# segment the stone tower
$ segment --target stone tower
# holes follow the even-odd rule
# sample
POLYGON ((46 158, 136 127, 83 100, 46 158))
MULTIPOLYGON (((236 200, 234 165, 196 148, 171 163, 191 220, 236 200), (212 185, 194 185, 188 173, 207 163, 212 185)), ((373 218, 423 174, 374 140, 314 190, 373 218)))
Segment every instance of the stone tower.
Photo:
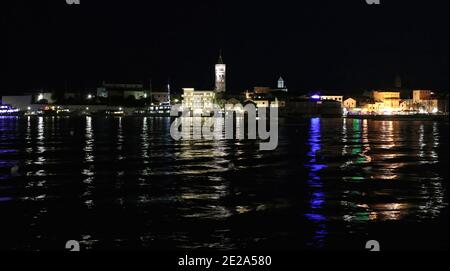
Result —
POLYGON ((224 63, 222 56, 222 54, 220 53, 218 62, 215 66, 215 92, 218 93, 225 93, 226 91, 226 66, 224 63))

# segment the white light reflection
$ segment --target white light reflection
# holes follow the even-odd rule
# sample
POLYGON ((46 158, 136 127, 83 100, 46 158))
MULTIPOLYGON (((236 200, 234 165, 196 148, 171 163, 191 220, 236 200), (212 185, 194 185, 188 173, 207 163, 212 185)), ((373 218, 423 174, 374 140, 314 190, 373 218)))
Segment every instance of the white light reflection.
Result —
POLYGON ((92 116, 86 116, 85 138, 85 142, 83 150, 84 152, 84 167, 82 170, 82 175, 86 178, 82 181, 86 186, 85 191, 82 196, 82 197, 87 208, 90 209, 94 207, 94 203, 92 194, 94 189, 94 185, 93 184, 95 176, 95 169, 93 164, 95 160, 94 151, 94 146, 95 142, 94 133, 92 122, 92 116))

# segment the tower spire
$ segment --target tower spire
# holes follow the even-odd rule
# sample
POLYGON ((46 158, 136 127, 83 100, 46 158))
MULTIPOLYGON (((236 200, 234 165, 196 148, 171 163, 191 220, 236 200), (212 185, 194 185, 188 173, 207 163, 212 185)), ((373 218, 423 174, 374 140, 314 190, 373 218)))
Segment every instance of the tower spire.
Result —
POLYGON ((170 78, 169 76, 167 85, 168 99, 168 103, 170 106, 171 102, 171 83, 170 78))
POLYGON ((402 87, 402 79, 400 75, 398 73, 396 76, 395 83, 395 87, 399 89, 403 88, 402 87))
POLYGON ((222 50, 220 50, 220 52, 218 62, 215 66, 215 89, 216 93, 222 93, 226 92, 226 66, 224 63, 222 56, 222 50))
POLYGON ((220 49, 219 54, 218 64, 224 64, 223 58, 222 55, 222 49, 220 49))

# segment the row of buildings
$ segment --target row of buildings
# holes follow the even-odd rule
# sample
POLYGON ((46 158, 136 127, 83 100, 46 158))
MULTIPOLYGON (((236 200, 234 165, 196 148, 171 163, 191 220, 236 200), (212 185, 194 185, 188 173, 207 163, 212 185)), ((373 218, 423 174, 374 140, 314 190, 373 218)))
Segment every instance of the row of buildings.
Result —
POLYGON ((402 115, 413 114, 429 114, 448 113, 448 97, 439 97, 433 90, 414 90, 406 91, 407 94, 402 96, 405 91, 395 90, 373 90, 364 94, 351 97, 338 95, 327 95, 313 94, 310 98, 319 102, 328 101, 333 101, 341 104, 341 106, 345 114, 364 114, 387 115, 404 114, 402 115))
POLYGON ((391 90, 376 90, 362 93, 359 95, 343 96, 340 91, 314 91, 304 95, 293 95, 288 90, 285 80, 281 76, 273 87, 258 86, 239 94, 231 94, 227 92, 226 83, 226 67, 221 54, 215 67, 215 86, 213 90, 197 90, 193 88, 184 88, 181 96, 172 95, 170 84, 162 91, 153 91, 151 82, 146 88, 143 84, 111 83, 103 82, 101 86, 92 91, 84 92, 66 92, 61 96, 56 97, 53 93, 42 91, 16 96, 2 96, 2 104, 11 106, 23 111, 29 110, 31 104, 46 105, 58 103, 58 105, 70 104, 125 105, 133 105, 139 107, 152 106, 168 106, 172 104, 181 102, 183 108, 196 112, 209 112, 217 105, 222 105, 226 103, 253 103, 258 107, 277 107, 286 112, 311 114, 320 113, 320 108, 326 108, 331 114, 368 114, 381 115, 404 114, 429 114, 448 113, 448 96, 443 98, 438 96, 433 90, 407 90, 401 89, 401 81, 396 79, 396 87, 391 90))
POLYGON ((344 96, 341 91, 329 92, 331 91, 319 91, 311 92, 307 95, 293 95, 289 92, 284 79, 280 77, 277 82, 276 87, 266 87, 258 86, 246 91, 240 95, 224 95, 226 92, 226 67, 221 56, 215 69, 215 75, 216 81, 214 90, 203 90, 199 91, 192 88, 185 88, 182 95, 183 107, 198 112, 211 110, 214 105, 221 99, 221 103, 235 103, 238 101, 245 103, 252 102, 258 107, 277 107, 285 111, 307 113, 316 111, 309 109, 327 108, 335 114, 363 114, 382 115, 405 114, 429 114, 448 113, 448 95, 445 97, 439 97, 434 90, 406 90, 401 88, 401 79, 397 77, 395 83, 395 88, 388 90, 377 90, 361 93, 360 95, 344 96))
MULTIPOLYGON (((251 91, 246 91, 241 95, 228 96, 229 100, 225 99, 220 103, 229 103, 233 104, 240 102, 244 104, 249 102, 253 103, 258 107, 277 107, 281 110, 293 113, 319 113, 320 107, 333 108, 330 114, 372 115, 403 115, 426 114, 448 114, 448 96, 444 98, 437 96, 432 90, 411 90, 410 93, 411 98, 401 98, 401 92, 393 90, 376 90, 368 92, 364 95, 345 96, 334 94, 325 94, 323 95, 319 93, 307 95, 296 96, 288 94, 287 89, 279 87, 275 88, 261 87, 256 87, 251 91), (318 109, 312 111, 308 109, 318 109)), ((192 88, 185 88, 182 97, 184 107, 196 112, 211 111, 217 102, 217 94, 213 91, 198 91, 192 88)))
POLYGON ((93 105, 115 104, 119 105, 136 104, 140 101, 146 101, 140 105, 167 105, 171 103, 171 99, 170 84, 167 85, 167 90, 161 91, 154 91, 150 88, 145 88, 143 84, 130 84, 122 83, 120 84, 103 82, 101 86, 91 91, 67 92, 57 95, 53 92, 43 91, 26 92, 22 95, 6 96, 1 97, 2 104, 10 105, 23 111, 27 110, 31 105, 51 105, 56 104, 61 105, 88 104, 93 105))

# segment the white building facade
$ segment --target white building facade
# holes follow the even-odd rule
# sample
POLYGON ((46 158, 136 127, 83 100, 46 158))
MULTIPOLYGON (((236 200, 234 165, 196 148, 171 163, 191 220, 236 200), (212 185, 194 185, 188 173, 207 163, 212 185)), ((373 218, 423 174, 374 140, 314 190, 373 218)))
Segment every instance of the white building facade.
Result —
POLYGON ((183 88, 184 93, 182 96, 183 100, 182 105, 183 110, 188 110, 193 112, 196 114, 208 113, 214 110, 215 99, 216 93, 213 91, 204 91, 196 90, 193 88, 183 88))

